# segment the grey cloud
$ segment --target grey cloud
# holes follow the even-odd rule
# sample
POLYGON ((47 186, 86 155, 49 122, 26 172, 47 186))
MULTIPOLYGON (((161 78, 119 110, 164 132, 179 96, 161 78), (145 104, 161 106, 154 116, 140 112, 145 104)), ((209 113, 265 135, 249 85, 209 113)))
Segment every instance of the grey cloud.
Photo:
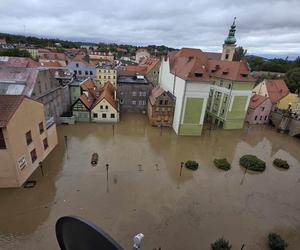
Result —
POLYGON ((50 0, 0 0, 0 32, 17 33, 24 33, 50 37, 73 38, 96 41, 112 41, 121 43, 144 44, 163 44, 173 47, 197 47, 205 50, 216 51, 220 50, 234 16, 237 16, 237 35, 238 44, 248 49, 249 53, 260 54, 289 55, 300 55, 300 16, 298 12, 300 8, 300 0, 251 0, 225 0, 221 1, 213 0, 192 1, 154 0, 128 0, 124 1, 112 0, 50 0))

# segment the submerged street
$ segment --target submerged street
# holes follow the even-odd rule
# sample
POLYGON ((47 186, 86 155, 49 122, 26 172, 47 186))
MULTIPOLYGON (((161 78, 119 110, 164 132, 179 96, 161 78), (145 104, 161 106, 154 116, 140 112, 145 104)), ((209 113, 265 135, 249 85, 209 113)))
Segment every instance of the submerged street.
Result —
POLYGON ((240 249, 244 243, 247 250, 258 249, 267 249, 267 235, 271 232, 279 233, 289 244, 288 250, 299 249, 300 243, 300 140, 277 132, 269 127, 253 126, 248 130, 204 130, 201 137, 178 137, 170 127, 161 129, 149 126, 146 116, 135 114, 124 114, 120 123, 113 126, 109 124, 80 123, 75 125, 58 125, 59 144, 43 164, 44 177, 38 168, 29 180, 37 180, 35 188, 0 189, 0 249, 58 249, 55 233, 55 222, 59 217, 67 215, 78 215, 96 224, 107 232, 126 249, 132 249, 132 236, 141 232, 145 235, 141 250, 151 250, 158 248, 174 250, 210 249, 210 244, 223 235, 233 245, 233 249, 240 249), (267 166, 264 173, 246 173, 239 165, 239 158, 245 154, 254 154, 266 162, 267 166), (232 169, 227 172, 217 169, 213 163, 214 158, 225 158, 232 164, 232 169), (199 169, 193 172, 184 168, 180 177, 180 161, 195 160, 199 163, 199 169), (277 157, 287 160, 291 168, 285 172, 272 166, 272 160, 277 157), (94 167, 90 164, 92 153, 99 153, 99 163, 94 167), (105 164, 109 164, 108 181, 105 164))

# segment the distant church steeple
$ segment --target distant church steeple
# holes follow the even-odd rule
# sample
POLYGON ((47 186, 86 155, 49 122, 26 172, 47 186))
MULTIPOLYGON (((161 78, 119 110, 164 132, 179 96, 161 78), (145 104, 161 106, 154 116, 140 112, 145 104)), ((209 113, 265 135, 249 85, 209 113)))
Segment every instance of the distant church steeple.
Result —
POLYGON ((223 50, 222 54, 221 59, 222 60, 232 61, 233 59, 234 54, 236 45, 236 40, 235 35, 236 27, 235 20, 236 22, 236 17, 234 17, 234 20, 229 31, 229 33, 227 37, 224 42, 223 46, 223 50))

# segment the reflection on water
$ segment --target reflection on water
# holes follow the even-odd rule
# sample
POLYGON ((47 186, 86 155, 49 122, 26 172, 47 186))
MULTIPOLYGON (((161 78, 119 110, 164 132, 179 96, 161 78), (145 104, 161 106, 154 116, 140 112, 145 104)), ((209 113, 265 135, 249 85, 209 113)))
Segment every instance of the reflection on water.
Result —
POLYGON ((219 130, 205 131, 201 137, 177 137, 170 128, 163 128, 162 135, 160 129, 149 126, 144 115, 127 114, 122 116, 122 121, 113 128, 108 124, 82 124, 58 127, 60 144, 44 163, 45 176, 42 177, 39 168, 30 179, 37 180, 37 185, 32 189, 0 189, 0 249, 58 249, 54 232, 55 221, 61 216, 72 214, 82 216, 96 223, 109 233, 127 249, 131 249, 131 240, 134 233, 143 232, 145 236, 142 249, 152 249, 159 246, 163 249, 209 249, 210 243, 222 235, 231 241, 234 249, 239 249, 244 243, 247 249, 266 249, 266 237, 269 232, 274 231, 280 233, 289 243, 289 249, 300 249, 300 201, 299 197, 300 185, 300 140, 278 133, 267 127, 253 127, 249 130, 229 131, 219 130), (254 154, 267 162, 267 170, 261 174, 245 173, 238 163, 240 156, 247 153, 254 154), (223 172, 213 167, 213 159, 226 157, 232 164, 232 169, 228 172, 223 172), (271 165, 275 156, 288 160, 292 167, 287 171, 281 171, 271 165), (199 170, 193 172, 184 168, 180 177, 180 163, 190 159, 200 162, 199 170), (99 163, 94 167, 90 165, 91 155, 95 152, 99 154, 99 163), (110 164, 107 173, 105 165, 110 164))

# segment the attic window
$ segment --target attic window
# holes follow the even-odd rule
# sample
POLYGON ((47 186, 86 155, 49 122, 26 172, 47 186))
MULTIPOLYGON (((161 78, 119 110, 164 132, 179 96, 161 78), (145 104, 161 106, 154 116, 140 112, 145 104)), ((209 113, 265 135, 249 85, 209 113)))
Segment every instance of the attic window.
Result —
POLYGON ((203 75, 203 73, 195 73, 195 77, 202 77, 203 75))
POLYGON ((228 70, 224 70, 222 73, 223 75, 227 75, 228 74, 228 70))
POLYGON ((247 77, 249 75, 245 73, 241 73, 242 78, 243 77, 247 77))

